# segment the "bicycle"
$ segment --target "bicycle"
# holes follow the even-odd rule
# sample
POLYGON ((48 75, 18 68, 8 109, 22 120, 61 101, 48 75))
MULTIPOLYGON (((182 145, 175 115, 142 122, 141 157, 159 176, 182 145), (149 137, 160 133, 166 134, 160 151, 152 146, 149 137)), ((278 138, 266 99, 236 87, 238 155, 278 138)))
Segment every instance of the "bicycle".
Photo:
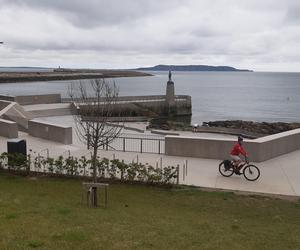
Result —
POLYGON ((239 166, 239 171, 238 171, 235 169, 233 161, 229 160, 223 160, 219 165, 219 171, 221 175, 225 177, 229 177, 233 175, 234 173, 237 175, 243 174, 245 178, 249 181, 256 181, 260 176, 260 171, 258 167, 252 164, 248 164, 250 163, 247 161, 240 167, 239 166), (239 172, 242 171, 242 173, 239 172))

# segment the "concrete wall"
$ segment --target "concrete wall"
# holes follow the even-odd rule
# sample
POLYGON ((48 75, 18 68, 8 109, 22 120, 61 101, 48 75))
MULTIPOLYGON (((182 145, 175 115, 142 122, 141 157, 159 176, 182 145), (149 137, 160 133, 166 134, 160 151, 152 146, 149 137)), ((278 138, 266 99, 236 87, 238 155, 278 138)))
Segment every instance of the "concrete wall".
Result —
MULTIPOLYGON (((205 139, 192 137, 170 136, 165 136, 165 154, 173 156, 197 157, 201 158, 218 159, 225 159, 229 158, 230 151, 236 141, 228 139, 205 139)), ((286 154, 300 149, 300 129, 297 129, 285 132, 252 140, 244 140, 244 149, 249 153, 251 162, 260 162, 268 160, 284 154, 286 154)))
POLYGON ((46 94, 42 95, 32 95, 16 96, 4 95, 0 95, 0 100, 10 101, 13 102, 17 102, 21 105, 41 104, 58 103, 62 102, 61 101, 61 95, 59 94, 46 94))
POLYGON ((12 121, 1 119, 0 120, 0 136, 2 136, 10 138, 18 138, 18 127, 17 123, 12 121))
POLYGON ((61 102, 61 95, 59 94, 47 94, 43 95, 33 95, 21 96, 17 96, 15 97, 15 101, 22 105, 40 104, 59 103, 61 102))
POLYGON ((55 124, 38 121, 30 120, 28 123, 29 129, 28 127, 28 131, 29 135, 36 137, 42 138, 47 140, 59 142, 65 144, 72 144, 72 127, 69 127, 55 124))
POLYGON ((11 101, 5 100, 0 100, 0 111, 1 111, 12 103, 11 101))
POLYGON ((15 101, 15 97, 14 96, 6 95, 0 95, 0 100, 4 100, 14 102, 15 101))
POLYGON ((42 117, 60 116, 67 116, 72 115, 72 110, 69 108, 56 108, 58 109, 53 109, 37 110, 29 111, 31 115, 35 118, 42 117))
MULTIPOLYGON (((136 96, 138 97, 128 96, 118 97, 117 104, 114 105, 114 109, 117 114, 121 113, 121 115, 130 116, 130 115, 135 116, 149 116, 159 114, 164 115, 168 114, 169 108, 166 102, 166 95, 154 95, 152 96, 136 96)), ((176 114, 181 116, 184 115, 192 115, 191 104, 191 96, 181 95, 179 96, 175 96, 175 100, 176 114)), ((85 105, 81 105, 80 103, 76 103, 72 106, 78 106, 81 111, 85 111, 85 105)), ((88 111, 92 108, 88 107, 88 111)))

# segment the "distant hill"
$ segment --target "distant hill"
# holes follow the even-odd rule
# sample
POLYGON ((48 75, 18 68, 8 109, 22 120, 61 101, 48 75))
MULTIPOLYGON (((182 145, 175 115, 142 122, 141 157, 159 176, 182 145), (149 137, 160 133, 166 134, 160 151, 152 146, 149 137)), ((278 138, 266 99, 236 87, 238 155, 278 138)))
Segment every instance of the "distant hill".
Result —
POLYGON ((135 69, 136 70, 143 70, 148 71, 146 70, 153 71, 170 71, 168 70, 175 71, 227 71, 252 72, 252 70, 242 69, 237 69, 233 67, 225 66, 218 66, 200 65, 157 65, 153 67, 143 67, 135 69))

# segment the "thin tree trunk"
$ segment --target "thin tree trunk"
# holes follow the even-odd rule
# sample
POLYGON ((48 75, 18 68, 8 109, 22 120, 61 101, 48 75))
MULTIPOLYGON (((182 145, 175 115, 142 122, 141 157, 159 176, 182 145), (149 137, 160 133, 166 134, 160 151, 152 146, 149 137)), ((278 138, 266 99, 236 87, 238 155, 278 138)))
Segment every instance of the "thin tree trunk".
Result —
MULTIPOLYGON (((96 167, 98 166, 96 166, 97 154, 98 148, 96 147, 94 147, 93 158, 92 164, 93 170, 93 182, 96 183, 97 183, 97 171, 96 167)), ((92 190, 92 204, 93 202, 92 206, 94 207, 97 207, 98 203, 97 198, 97 187, 93 187, 92 190)))
POLYGON ((94 147, 93 154, 92 166, 93 170, 93 180, 95 184, 97 181, 97 165, 96 167, 97 163, 96 165, 97 158, 97 154, 98 148, 96 147, 94 147))

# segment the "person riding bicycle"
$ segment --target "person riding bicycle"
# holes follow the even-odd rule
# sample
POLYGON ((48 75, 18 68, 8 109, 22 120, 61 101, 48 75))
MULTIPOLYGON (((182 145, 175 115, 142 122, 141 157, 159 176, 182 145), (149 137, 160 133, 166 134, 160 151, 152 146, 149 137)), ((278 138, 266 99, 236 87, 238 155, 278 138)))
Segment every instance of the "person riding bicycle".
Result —
POLYGON ((248 155, 247 153, 242 146, 243 138, 240 136, 238 136, 238 141, 234 146, 231 151, 230 156, 234 163, 235 172, 238 174, 242 174, 239 171, 240 168, 244 165, 243 162, 239 156, 241 153, 245 158, 247 163, 248 159, 248 155))

